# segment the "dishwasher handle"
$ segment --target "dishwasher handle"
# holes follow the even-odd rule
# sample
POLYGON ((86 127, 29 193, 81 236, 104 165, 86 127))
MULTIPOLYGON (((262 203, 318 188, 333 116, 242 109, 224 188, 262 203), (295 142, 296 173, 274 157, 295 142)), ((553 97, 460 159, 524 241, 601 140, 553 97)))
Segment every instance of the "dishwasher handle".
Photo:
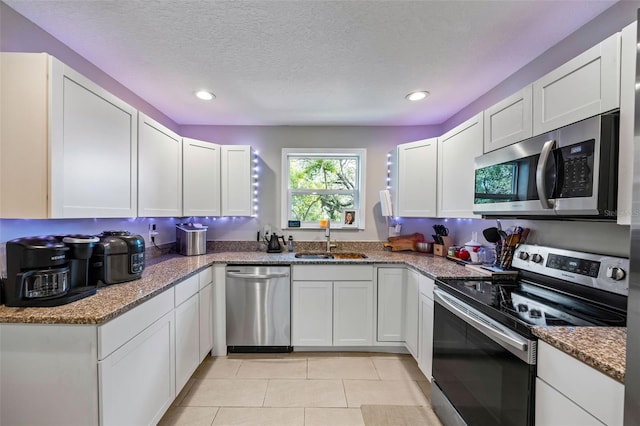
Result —
POLYGON ((262 274, 246 273, 242 273, 227 271, 226 276, 231 278, 250 279, 267 279, 280 278, 289 277, 289 272, 279 273, 262 274))

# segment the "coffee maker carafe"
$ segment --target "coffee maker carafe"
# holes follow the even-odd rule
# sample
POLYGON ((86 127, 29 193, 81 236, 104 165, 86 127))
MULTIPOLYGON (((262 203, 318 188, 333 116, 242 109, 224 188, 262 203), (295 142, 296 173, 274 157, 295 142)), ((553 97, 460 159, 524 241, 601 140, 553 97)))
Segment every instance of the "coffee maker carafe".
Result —
POLYGON ((99 241, 96 237, 80 235, 71 235, 67 236, 43 236, 20 238, 6 242, 7 277, 3 289, 4 301, 7 306, 21 307, 44 306, 59 306, 95 294, 96 285, 88 282, 88 267, 94 244, 99 241))

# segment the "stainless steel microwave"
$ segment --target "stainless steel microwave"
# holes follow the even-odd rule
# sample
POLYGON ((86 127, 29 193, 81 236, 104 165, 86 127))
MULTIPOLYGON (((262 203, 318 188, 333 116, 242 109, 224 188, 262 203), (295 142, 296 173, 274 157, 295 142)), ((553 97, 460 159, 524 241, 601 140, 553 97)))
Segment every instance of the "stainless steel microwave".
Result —
POLYGON ((619 113, 615 112, 590 118, 491 152, 475 158, 475 182, 474 213, 489 217, 509 217, 582 218, 615 219, 617 206, 619 113))

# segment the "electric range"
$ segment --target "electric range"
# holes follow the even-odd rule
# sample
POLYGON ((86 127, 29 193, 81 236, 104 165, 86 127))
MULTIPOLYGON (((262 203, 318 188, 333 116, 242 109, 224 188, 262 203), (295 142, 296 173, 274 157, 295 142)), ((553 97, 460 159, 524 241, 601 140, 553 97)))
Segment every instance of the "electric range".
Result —
POLYGON ((481 279, 450 279, 438 280, 434 292, 434 317, 432 402, 435 410, 445 425, 455 424, 484 425, 533 425, 537 350, 537 339, 531 329, 536 326, 626 326, 629 259, 533 245, 522 245, 516 249, 512 266, 519 273, 515 278, 481 279))

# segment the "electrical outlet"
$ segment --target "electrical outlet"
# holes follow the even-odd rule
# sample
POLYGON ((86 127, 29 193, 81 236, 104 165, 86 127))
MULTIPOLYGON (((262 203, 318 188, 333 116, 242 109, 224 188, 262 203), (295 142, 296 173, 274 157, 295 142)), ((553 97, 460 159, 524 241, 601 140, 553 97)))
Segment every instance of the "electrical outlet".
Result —
POLYGON ((149 241, 156 243, 155 242, 155 237, 159 234, 157 231, 156 225, 155 223, 153 224, 149 224, 149 241))

